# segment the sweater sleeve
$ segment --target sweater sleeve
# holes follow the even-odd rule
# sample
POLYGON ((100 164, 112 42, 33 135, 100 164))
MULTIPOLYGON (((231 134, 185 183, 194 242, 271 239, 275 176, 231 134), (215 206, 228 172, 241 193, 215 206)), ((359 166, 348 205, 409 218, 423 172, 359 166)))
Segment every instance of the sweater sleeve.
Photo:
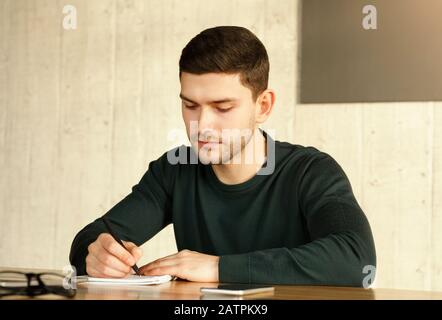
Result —
POLYGON ((299 205, 305 219, 311 241, 303 245, 293 248, 274 248, 247 253, 221 256, 219 264, 219 277, 221 282, 265 283, 274 284, 349 286, 363 287, 363 279, 368 275, 364 273, 364 266, 376 266, 376 255, 374 241, 369 223, 364 213, 356 201, 349 181, 345 173, 336 161, 326 153, 320 152, 306 167, 297 188, 294 192, 298 193, 299 205))
MULTIPOLYGON (((172 167, 167 161, 167 152, 161 157, 154 161, 150 162, 148 169, 137 184, 133 186, 131 191, 128 195, 109 210, 105 215, 115 228, 115 231, 122 240, 134 242, 138 246, 142 244, 151 238, 165 227, 172 222, 170 205, 171 203, 171 194, 170 192, 174 173, 172 167)), ((88 253, 88 246, 97 239, 100 234, 107 231, 99 217, 98 219, 84 227, 75 237, 71 246, 69 258, 71 263, 76 269, 78 275, 86 274, 86 265, 85 260, 88 253)))

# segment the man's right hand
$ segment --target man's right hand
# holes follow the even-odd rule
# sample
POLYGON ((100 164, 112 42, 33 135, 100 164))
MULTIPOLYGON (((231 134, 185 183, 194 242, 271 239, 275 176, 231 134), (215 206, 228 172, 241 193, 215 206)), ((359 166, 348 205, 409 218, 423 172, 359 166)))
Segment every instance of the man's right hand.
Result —
POLYGON ((98 236, 97 240, 92 243, 88 246, 88 254, 86 258, 86 271, 89 276, 97 277, 120 278, 124 277, 132 273, 132 266, 138 262, 142 255, 141 249, 131 242, 122 241, 128 250, 125 250, 109 233, 103 233, 98 236))

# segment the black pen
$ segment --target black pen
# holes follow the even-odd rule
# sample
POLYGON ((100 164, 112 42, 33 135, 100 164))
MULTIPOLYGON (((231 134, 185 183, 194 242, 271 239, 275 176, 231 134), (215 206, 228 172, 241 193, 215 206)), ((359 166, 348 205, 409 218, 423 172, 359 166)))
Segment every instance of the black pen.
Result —
MULTIPOLYGON (((111 227, 110 222, 104 217, 102 217, 102 219, 108 231, 115 240, 125 249, 130 252, 124 245, 122 241, 119 238, 113 231, 111 227)), ((132 268, 135 272, 137 275, 141 276, 139 269, 135 263, 132 267, 132 268)))

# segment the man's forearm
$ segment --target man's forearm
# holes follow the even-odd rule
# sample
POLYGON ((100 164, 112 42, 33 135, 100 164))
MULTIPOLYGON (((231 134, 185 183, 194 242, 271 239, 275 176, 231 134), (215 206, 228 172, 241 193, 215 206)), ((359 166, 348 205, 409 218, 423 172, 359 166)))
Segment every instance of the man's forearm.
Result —
POLYGON ((376 266, 376 257, 374 247, 371 242, 361 238, 356 232, 343 232, 338 234, 333 234, 296 248, 278 248, 263 250, 242 254, 221 256, 219 263, 219 274, 220 282, 255 283, 305 285, 353 286, 362 287, 365 275, 363 271, 365 265, 376 266))

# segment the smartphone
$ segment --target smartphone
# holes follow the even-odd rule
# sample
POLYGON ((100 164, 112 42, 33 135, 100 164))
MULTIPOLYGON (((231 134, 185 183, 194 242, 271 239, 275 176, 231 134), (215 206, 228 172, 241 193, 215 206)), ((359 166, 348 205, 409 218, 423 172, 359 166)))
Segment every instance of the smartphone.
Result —
POLYGON ((261 285, 245 284, 222 284, 215 288, 211 288, 203 287, 200 289, 203 294, 222 294, 240 296, 252 294, 263 293, 274 293, 274 287, 270 286, 261 285))

